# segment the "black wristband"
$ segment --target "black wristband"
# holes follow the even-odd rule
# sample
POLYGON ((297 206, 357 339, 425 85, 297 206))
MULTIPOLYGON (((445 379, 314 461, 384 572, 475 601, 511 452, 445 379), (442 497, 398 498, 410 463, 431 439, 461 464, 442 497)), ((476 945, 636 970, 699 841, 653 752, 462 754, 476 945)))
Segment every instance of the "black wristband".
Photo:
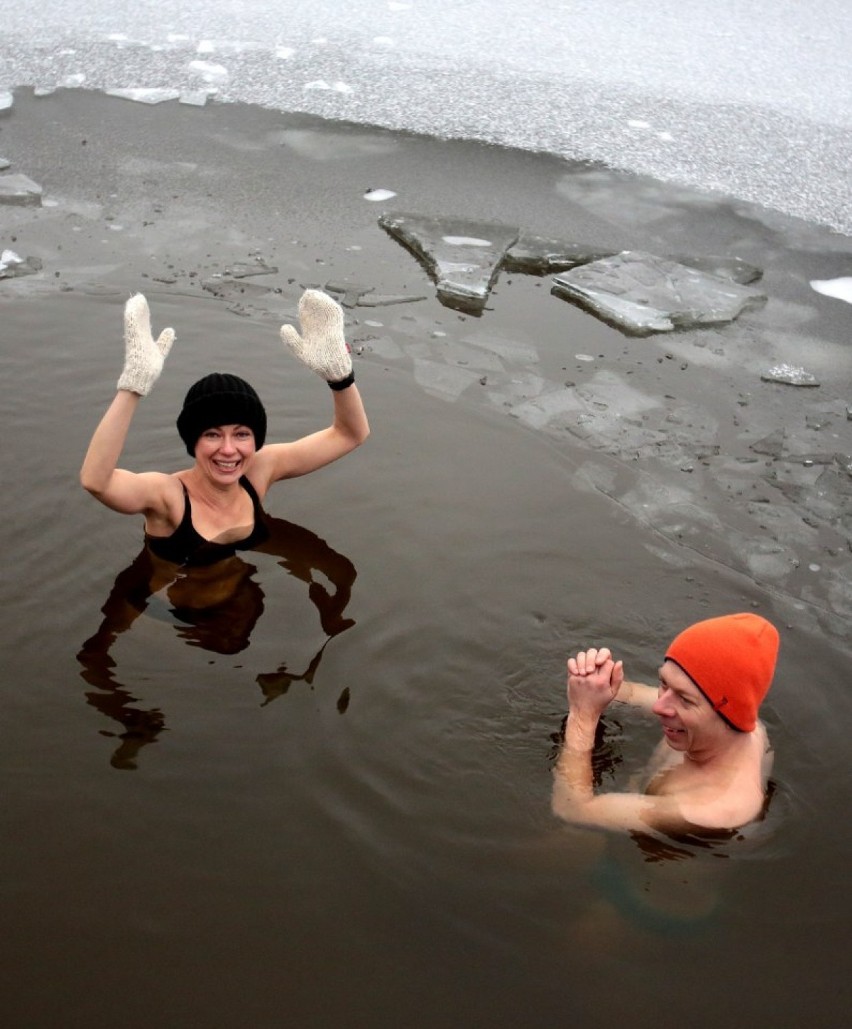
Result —
POLYGON ((341 391, 351 386, 354 382, 354 369, 344 379, 334 382, 329 381, 328 384, 331 389, 335 391, 341 391))

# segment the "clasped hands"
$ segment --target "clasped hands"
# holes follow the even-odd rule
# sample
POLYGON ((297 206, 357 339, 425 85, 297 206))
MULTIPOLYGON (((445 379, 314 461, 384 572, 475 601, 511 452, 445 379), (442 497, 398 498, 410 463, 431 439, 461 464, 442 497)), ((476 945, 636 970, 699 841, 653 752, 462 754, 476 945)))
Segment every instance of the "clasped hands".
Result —
MULTIPOLYGON (((309 289, 304 292, 299 303, 300 334, 291 324, 282 326, 280 332, 281 339, 300 361, 321 377, 334 389, 344 389, 354 381, 351 353, 344 337, 344 321, 342 307, 328 295, 318 290, 309 289)), ((116 388, 147 396, 159 376, 175 338, 174 329, 168 328, 163 330, 157 340, 153 339, 147 298, 137 293, 126 302, 124 316, 125 364, 116 388)))
POLYGON ((567 683, 568 702, 570 711, 584 717, 597 719, 616 696, 624 680, 623 662, 613 660, 610 650, 605 648, 588 648, 567 659, 568 678, 567 683))

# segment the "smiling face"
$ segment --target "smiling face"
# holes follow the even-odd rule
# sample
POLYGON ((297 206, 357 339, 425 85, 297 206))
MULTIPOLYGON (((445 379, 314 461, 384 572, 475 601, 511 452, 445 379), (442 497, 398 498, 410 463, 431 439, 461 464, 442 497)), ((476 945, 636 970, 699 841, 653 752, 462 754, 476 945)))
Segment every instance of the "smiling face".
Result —
POLYGON ((256 450, 254 433, 248 426, 236 424, 209 427, 200 435, 195 448, 195 457, 198 466, 214 481, 222 483, 238 480, 245 471, 247 463, 256 450))
POLYGON ((659 670, 659 695, 653 706, 654 713, 659 717, 666 742, 673 749, 680 752, 696 752, 711 744, 722 734, 729 730, 707 699, 684 671, 671 661, 666 660, 659 670))

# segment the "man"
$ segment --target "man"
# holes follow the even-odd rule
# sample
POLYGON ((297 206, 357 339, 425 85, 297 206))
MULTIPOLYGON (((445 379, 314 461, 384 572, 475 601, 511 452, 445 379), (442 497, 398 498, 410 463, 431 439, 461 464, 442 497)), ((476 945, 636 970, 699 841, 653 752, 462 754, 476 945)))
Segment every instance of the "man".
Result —
POLYGON ((694 624, 678 635, 669 647, 659 673, 658 689, 625 680, 622 661, 614 661, 608 648, 591 648, 568 659, 568 715, 562 748, 555 768, 552 808, 557 816, 576 824, 643 831, 655 829, 666 832, 735 829, 757 818, 763 809, 771 756, 766 730, 757 717, 759 706, 770 686, 777 658, 780 635, 771 623, 752 612, 720 616, 694 624), (592 755, 599 718, 613 699, 651 711, 659 718, 664 736, 651 761, 644 793, 593 793, 592 755))

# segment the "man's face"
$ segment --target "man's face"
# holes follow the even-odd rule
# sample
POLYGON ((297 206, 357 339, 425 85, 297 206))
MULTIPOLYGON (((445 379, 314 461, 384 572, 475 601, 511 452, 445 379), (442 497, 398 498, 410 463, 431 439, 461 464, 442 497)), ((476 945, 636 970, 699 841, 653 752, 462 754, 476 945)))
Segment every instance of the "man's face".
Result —
POLYGON ((659 692, 653 710, 660 720, 665 740, 672 749, 681 752, 698 750, 710 742, 726 727, 707 699, 684 671, 668 659, 659 669, 659 692))

